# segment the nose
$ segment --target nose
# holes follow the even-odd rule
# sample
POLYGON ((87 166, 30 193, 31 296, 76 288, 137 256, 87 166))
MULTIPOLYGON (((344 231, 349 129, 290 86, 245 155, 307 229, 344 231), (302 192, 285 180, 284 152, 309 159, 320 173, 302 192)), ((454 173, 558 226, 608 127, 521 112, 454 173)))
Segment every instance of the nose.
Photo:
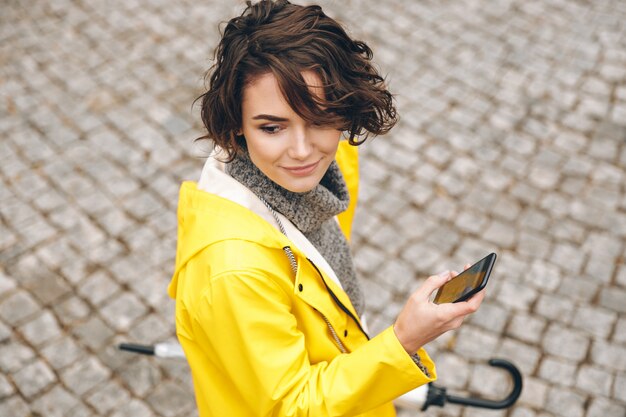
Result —
POLYGON ((310 133, 306 127, 294 129, 294 133, 292 137, 288 153, 289 157, 298 160, 307 160, 311 154, 313 147, 312 145, 310 133))

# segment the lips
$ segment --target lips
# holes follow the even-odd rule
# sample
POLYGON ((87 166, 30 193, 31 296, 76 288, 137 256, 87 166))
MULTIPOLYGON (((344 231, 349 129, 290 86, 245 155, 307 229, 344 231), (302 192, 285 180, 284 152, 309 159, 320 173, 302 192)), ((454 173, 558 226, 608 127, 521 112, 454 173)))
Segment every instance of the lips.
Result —
POLYGON ((301 166, 289 167, 282 167, 291 174, 297 176, 305 176, 309 175, 315 171, 318 166, 320 162, 321 161, 317 161, 317 162, 310 164, 301 166))

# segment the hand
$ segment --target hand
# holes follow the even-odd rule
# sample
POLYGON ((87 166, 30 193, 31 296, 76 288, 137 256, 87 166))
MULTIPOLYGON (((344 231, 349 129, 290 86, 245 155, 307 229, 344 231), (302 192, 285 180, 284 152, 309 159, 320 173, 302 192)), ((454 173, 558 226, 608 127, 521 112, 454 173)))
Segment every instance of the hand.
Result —
POLYGON ((409 354, 415 353, 419 348, 448 331, 460 327, 465 317, 478 309, 485 295, 485 290, 478 292, 467 301, 454 303, 435 304, 429 300, 431 294, 451 279, 456 276, 456 272, 448 271, 442 274, 430 276, 409 298, 399 315, 394 325, 394 330, 399 341, 409 354))

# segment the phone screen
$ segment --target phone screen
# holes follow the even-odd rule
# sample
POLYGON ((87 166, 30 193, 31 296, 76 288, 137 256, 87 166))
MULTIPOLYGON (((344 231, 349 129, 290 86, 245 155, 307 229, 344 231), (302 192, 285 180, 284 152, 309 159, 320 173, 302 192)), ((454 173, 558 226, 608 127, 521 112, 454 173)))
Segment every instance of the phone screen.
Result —
POLYGON ((468 299, 474 294, 478 292, 485 287, 495 261, 496 257, 495 253, 491 253, 449 281, 440 288, 434 300, 435 304, 449 303, 463 301, 468 299))

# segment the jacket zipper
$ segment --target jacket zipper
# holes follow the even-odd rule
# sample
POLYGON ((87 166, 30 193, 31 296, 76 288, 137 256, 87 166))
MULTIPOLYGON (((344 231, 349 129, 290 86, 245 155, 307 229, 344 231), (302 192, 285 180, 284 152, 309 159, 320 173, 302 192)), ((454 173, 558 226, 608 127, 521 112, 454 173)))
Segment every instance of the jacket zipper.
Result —
MULTIPOLYGON (((326 283, 321 272, 318 268, 313 261, 308 258, 307 259, 315 269, 317 272, 334 302, 355 322, 361 331, 367 338, 369 341, 370 337, 369 336, 362 327, 359 321, 352 313, 338 298, 326 283)), ((324 319, 328 322, 327 318, 325 316, 324 319)), ((331 332, 335 333, 333 328, 331 332)))
MULTIPOLYGON (((349 310, 339 300, 326 283, 321 272, 317 267, 313 261, 308 258, 307 259, 315 269, 333 299, 338 306, 355 321, 359 328, 367 338, 369 341, 369 336, 361 326, 359 322, 349 310)), ((336 331, 326 316, 320 312, 320 314, 326 323, 333 338, 339 349, 343 353, 347 353, 347 349, 340 339, 336 331)), ((286 246, 282 248, 289 260, 291 268, 294 273, 294 278, 297 274, 297 263, 294 255, 289 246, 286 246)), ((281 223, 273 211, 268 205, 280 227, 281 231, 286 235, 281 223)), ((263 199, 262 201, 267 205, 263 199)))
POLYGON ((320 312, 330 331, 332 335, 335 342, 342 353, 347 353, 347 350, 341 341, 337 333, 331 324, 327 317, 320 312))

